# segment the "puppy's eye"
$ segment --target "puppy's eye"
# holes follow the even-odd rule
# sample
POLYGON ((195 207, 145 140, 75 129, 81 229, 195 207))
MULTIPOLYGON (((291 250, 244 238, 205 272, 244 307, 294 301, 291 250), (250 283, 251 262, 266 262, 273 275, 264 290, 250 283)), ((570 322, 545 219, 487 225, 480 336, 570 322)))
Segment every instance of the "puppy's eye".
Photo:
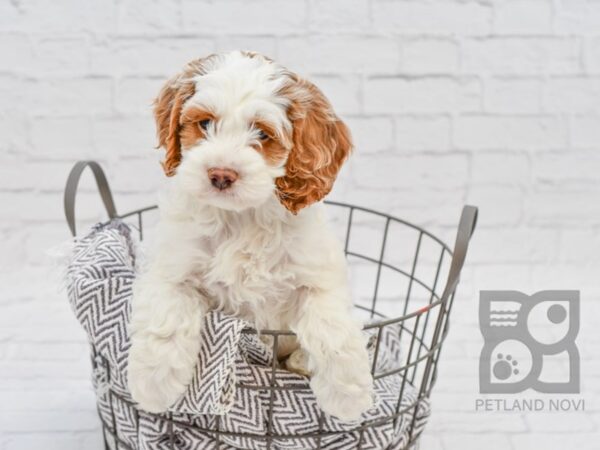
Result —
POLYGON ((269 137, 264 131, 260 130, 258 136, 260 140, 264 141, 268 139, 269 139, 269 137))
POLYGON ((198 124, 198 125, 201 130, 206 131, 209 126, 211 122, 211 120, 209 119, 204 119, 206 120, 201 120, 198 124))

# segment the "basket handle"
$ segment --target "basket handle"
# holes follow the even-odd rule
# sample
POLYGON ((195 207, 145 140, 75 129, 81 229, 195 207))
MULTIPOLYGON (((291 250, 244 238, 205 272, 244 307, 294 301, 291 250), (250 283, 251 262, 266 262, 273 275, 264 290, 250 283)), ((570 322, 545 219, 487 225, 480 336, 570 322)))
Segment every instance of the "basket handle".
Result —
POLYGON ((87 166, 91 169, 107 213, 110 219, 112 219, 118 216, 111 191, 107 179, 103 170, 97 162, 93 161, 78 161, 71 170, 66 183, 64 194, 64 208, 66 220, 73 237, 76 237, 75 210, 75 200, 78 186, 82 173, 87 166))
POLYGON ((443 293, 441 299, 445 301, 456 288, 460 279, 460 275, 464 264, 470 240, 475 230, 478 214, 478 208, 470 205, 465 205, 462 211, 457 233, 451 264, 446 285, 443 293))

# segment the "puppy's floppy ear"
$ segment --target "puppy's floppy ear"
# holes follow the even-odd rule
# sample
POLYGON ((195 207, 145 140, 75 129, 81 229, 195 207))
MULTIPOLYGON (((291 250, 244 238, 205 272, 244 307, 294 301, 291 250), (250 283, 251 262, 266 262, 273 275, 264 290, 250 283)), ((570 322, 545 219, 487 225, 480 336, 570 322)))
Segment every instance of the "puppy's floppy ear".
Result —
POLYGON ((285 167, 286 175, 276 180, 280 202, 295 215, 301 209, 324 198, 330 191, 341 167, 352 149, 351 135, 345 124, 337 117, 328 101, 321 91, 313 84, 292 74, 290 85, 285 87, 282 92, 290 99, 288 114, 293 126, 292 147, 285 167))
POLYGON ((157 127, 158 147, 163 147, 166 151, 165 159, 162 163, 164 171, 167 176, 174 176, 176 167, 180 164, 181 159, 180 128, 181 126, 180 121, 181 111, 184 104, 195 92, 195 84, 193 81, 193 77, 202 73, 202 63, 205 59, 199 59, 191 62, 184 68, 183 72, 169 79, 162 88, 158 96, 154 102, 154 115, 157 127))

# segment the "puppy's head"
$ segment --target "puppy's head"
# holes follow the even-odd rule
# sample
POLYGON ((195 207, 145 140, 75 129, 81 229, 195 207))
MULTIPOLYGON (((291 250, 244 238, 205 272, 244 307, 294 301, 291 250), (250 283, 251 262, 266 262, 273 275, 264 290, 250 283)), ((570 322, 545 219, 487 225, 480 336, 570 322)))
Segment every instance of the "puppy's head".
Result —
POLYGON ((159 145, 167 151, 163 166, 167 176, 177 175, 183 188, 204 202, 223 209, 239 211, 260 205, 276 194, 282 205, 294 214, 304 207, 322 199, 331 189, 342 164, 351 150, 351 140, 347 127, 334 113, 328 101, 317 87, 266 58, 255 53, 233 52, 192 61, 178 74, 166 83, 155 102, 155 115, 159 145))

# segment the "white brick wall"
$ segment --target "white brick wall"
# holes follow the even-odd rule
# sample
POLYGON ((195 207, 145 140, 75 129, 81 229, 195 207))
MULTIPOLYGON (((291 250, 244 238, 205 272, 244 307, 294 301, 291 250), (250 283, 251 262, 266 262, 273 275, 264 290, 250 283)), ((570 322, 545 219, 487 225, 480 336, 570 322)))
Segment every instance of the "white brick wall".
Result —
MULTIPOLYGON (((57 291, 44 250, 68 237, 60 202, 66 174, 75 159, 94 158, 105 165, 121 210, 152 202, 161 177, 149 105, 164 79, 193 57, 236 48, 260 50, 320 84, 353 131, 358 148, 331 198, 375 207, 422 224, 451 242, 461 205, 467 202, 480 206, 480 220, 453 317, 453 326, 440 369, 440 380, 433 395, 434 413, 422 446, 425 450, 597 448, 600 426, 600 337, 598 329, 600 282, 600 1, 590 0, 268 0, 88 0, 0 0, 0 384, 0 450, 101 449, 99 424, 95 414, 84 336, 67 307, 65 294, 57 291), (477 324, 477 291, 494 288, 534 291, 556 287, 582 290, 582 326, 579 339, 586 413, 475 414, 477 391, 477 358, 482 343, 477 324)), ((100 218, 101 207, 89 179, 85 180, 77 214, 90 221, 100 218)))

